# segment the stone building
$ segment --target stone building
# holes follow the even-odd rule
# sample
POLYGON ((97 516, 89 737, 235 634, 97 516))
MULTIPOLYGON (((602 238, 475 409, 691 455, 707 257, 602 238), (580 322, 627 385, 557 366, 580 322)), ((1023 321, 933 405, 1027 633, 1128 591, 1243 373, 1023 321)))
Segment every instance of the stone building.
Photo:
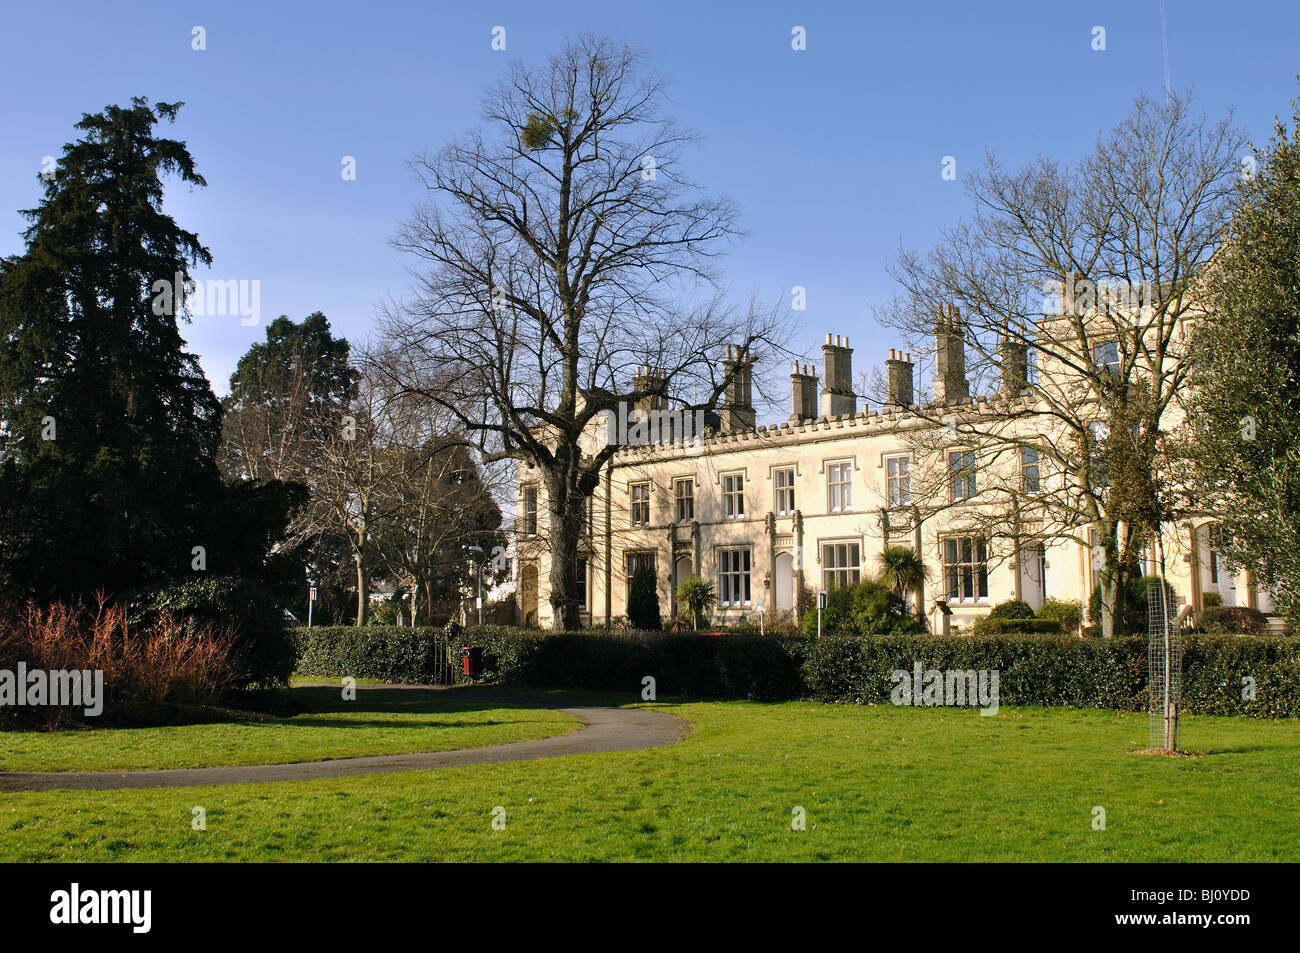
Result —
MULTIPOLYGON (((731 624, 795 610, 799 592, 853 582, 878 572, 878 555, 887 545, 907 545, 922 555, 929 581, 911 597, 936 633, 947 623, 962 633, 1000 601, 1019 598, 1037 608, 1047 596, 1087 603, 1098 581, 1087 524, 1048 527, 1035 520, 1032 501, 1052 483, 1022 433, 1007 436, 1026 443, 1010 455, 968 445, 964 429, 1009 402, 1030 400, 1030 361, 1025 347, 1004 339, 1000 348, 998 393, 972 398, 959 310, 941 306, 936 317, 931 400, 919 407, 912 355, 891 349, 883 367, 887 398, 877 411, 857 404, 849 338, 827 333, 820 386, 816 367, 795 362, 791 375, 791 412, 787 420, 757 426, 747 353, 728 347, 727 368, 738 371, 718 413, 700 421, 672 412, 650 367, 636 375, 637 407, 598 421, 584 438, 586 450, 610 441, 620 443, 591 502, 578 563, 583 620, 594 626, 626 615, 628 576, 643 561, 654 567, 663 617, 677 615, 674 593, 680 580, 696 574, 714 581, 719 599, 713 622, 731 624), (1008 497, 1025 500, 1024 508, 1008 509, 1008 497)), ((1247 574, 1231 575, 1211 546, 1211 520, 1172 525, 1142 553, 1145 571, 1155 572, 1162 557, 1183 616, 1200 614, 1207 593, 1217 593, 1224 603, 1273 611, 1266 594, 1256 591, 1247 574)), ((515 523, 521 619, 527 624, 550 626, 545 491, 535 469, 519 467, 515 523)), ((1038 366, 1036 381, 1059 370, 1038 366)))

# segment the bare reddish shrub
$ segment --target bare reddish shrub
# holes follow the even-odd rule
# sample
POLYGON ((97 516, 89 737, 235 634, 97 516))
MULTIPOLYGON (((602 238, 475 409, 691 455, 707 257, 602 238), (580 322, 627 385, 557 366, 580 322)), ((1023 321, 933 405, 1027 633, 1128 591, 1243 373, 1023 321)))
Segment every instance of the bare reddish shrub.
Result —
MULTIPOLYGON (((103 670, 105 691, 109 701, 190 704, 211 701, 230 685, 234 676, 234 635, 229 632, 214 633, 205 628, 196 629, 185 620, 165 613, 147 630, 132 630, 125 607, 109 605, 102 597, 92 610, 80 604, 55 604, 43 607, 33 603, 16 612, 0 612, 0 667, 13 669, 20 660, 29 667, 50 670, 103 670)), ((46 720, 61 724, 70 711, 51 706, 46 720)))

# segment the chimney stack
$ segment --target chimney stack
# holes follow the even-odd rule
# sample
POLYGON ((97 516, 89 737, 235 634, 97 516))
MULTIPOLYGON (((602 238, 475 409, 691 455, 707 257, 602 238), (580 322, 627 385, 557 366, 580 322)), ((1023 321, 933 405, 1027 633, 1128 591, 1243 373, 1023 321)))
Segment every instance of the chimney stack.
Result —
POLYGON ((828 333, 823 348, 825 372, 825 385, 821 392, 821 416, 853 415, 856 411, 856 401, 853 391, 851 360, 852 350, 849 346, 848 338, 828 333))
POLYGON ((635 370, 633 380, 634 408, 648 414, 654 410, 662 410, 667 406, 666 393, 666 378, 662 371, 654 370, 648 365, 641 365, 635 370))
POLYGON ((1004 325, 999 345, 1001 368, 1001 393, 1007 397, 1015 397, 1027 390, 1028 356, 1028 345, 1020 334, 1012 332, 1004 325))
POLYGON ((747 348, 728 344, 723 364, 724 374, 730 381, 724 392, 720 426, 722 432, 754 430, 756 425, 756 414, 752 404, 752 372, 753 360, 747 348))
POLYGON ((933 399, 935 404, 942 405, 969 399, 969 387, 965 375, 964 346, 964 329, 957 306, 939 303, 935 328, 936 350, 936 366, 933 385, 933 399))
POLYGON ((910 354, 890 349, 886 367, 888 402, 890 406, 905 408, 914 405, 913 365, 910 359, 910 354))
POLYGON ((793 371, 791 375, 792 397, 792 410, 789 423, 796 424, 817 418, 817 379, 815 366, 801 365, 796 359, 793 363, 793 371))

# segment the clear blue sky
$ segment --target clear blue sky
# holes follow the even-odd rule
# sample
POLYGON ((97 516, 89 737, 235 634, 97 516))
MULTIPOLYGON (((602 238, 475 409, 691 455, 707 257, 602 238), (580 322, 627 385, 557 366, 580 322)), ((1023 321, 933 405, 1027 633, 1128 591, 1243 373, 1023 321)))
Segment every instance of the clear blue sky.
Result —
MULTIPOLYGON (((928 248, 938 228, 967 212, 960 184, 940 180, 941 158, 952 154, 963 176, 991 149, 1015 164, 1040 152, 1073 161, 1126 112, 1140 88, 1155 92, 1165 83, 1159 0, 1111 2, 718 3, 538 2, 104 3, 100 0, 21 4, 10 0, 0 24, 0 255, 21 250, 19 210, 38 202, 41 157, 59 153, 81 114, 138 96, 188 103, 173 134, 187 141, 210 187, 193 193, 175 186, 168 195, 169 210, 211 248, 216 262, 207 277, 261 280, 263 324, 281 312, 298 319, 318 309, 354 341, 368 336, 377 300, 406 291, 409 276, 387 240, 421 194, 404 163, 476 126, 480 95, 514 57, 540 62, 568 36, 591 30, 639 46, 671 81, 672 113, 706 137, 693 155, 693 178, 739 200, 749 237, 724 264, 729 284, 740 295, 778 296, 801 284, 809 295, 802 341, 813 350, 826 330, 851 335, 858 371, 880 360, 893 341, 871 322, 869 307, 894 293, 884 266, 900 243, 928 248), (342 156, 357 157, 357 181, 340 178, 342 156), (806 27, 807 51, 791 51, 791 28, 806 27), (491 29, 506 27, 507 52, 491 50, 491 29), (191 29, 205 27, 207 50, 191 50, 191 29), (1092 27, 1106 28, 1106 51, 1092 51, 1092 27)), ((1300 4, 1292 0, 1238 4, 1168 0, 1168 68, 1175 88, 1191 85, 1211 116, 1233 105, 1240 124, 1255 141, 1267 140, 1275 114, 1289 117, 1299 69, 1300 4)), ((236 360, 265 330, 212 316, 184 329, 219 394, 236 360)))

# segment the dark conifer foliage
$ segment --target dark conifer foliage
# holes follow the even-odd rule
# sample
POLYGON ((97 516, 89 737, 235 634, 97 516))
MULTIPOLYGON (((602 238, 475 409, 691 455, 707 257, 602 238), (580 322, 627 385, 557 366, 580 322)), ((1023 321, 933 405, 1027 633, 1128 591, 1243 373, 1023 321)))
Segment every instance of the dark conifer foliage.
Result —
POLYGON ((184 316, 183 289, 193 267, 212 263, 210 251, 162 209, 165 177, 195 188, 206 184, 184 142, 155 135, 158 122, 174 122, 182 104, 134 99, 129 107, 111 106, 78 122, 81 138, 65 146, 37 208, 23 212, 31 223, 24 235, 27 250, 0 262, 0 410, 7 432, 0 475, 0 594, 18 598, 78 598, 217 575, 257 574, 263 583, 287 576, 290 566, 275 566, 268 556, 301 492, 287 485, 231 489, 222 484, 215 461, 221 440, 221 409, 194 355, 187 351, 177 322, 184 316), (196 569, 195 547, 203 547, 203 569, 196 569))

